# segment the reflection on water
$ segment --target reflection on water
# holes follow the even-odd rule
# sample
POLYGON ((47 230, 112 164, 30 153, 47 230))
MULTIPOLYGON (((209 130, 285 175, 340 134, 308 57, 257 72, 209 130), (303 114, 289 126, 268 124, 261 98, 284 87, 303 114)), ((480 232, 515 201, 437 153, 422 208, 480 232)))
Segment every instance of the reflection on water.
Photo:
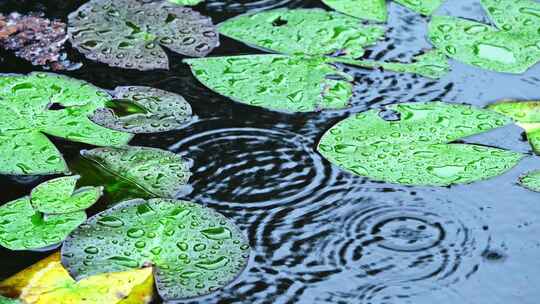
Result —
MULTIPOLYGON (((526 171, 540 168, 538 157, 530 156, 508 173, 490 180, 448 188, 405 187, 373 181, 343 172, 321 157, 314 149, 319 138, 329 127, 352 113, 399 102, 429 101, 462 102, 482 106, 499 99, 540 99, 540 64, 523 75, 511 75, 492 73, 452 61, 453 72, 437 81, 412 75, 343 67, 355 77, 355 94, 350 108, 345 110, 303 114, 283 114, 236 103, 211 92, 194 79, 180 56, 171 54, 172 70, 142 73, 109 68, 104 65, 84 61, 83 69, 67 73, 107 88, 122 85, 149 85, 181 94, 191 103, 198 120, 182 130, 158 134, 137 136, 132 144, 169 149, 193 160, 192 192, 185 197, 210 207, 235 221, 248 237, 253 250, 248 268, 232 285, 207 297, 181 303, 277 303, 449 304, 462 303, 487 304, 502 303, 537 304, 540 297, 540 258, 540 195, 516 186, 517 177, 526 171)), ((390 18, 387 38, 367 51, 369 59, 406 61, 430 46, 425 38, 427 19, 389 1, 390 18)), ((323 7, 319 1, 253 0, 210 1, 196 7, 217 21, 251 10, 282 6, 323 7)), ((478 143, 530 153, 530 146, 521 139, 522 129, 511 126, 469 138, 465 142, 478 143)), ((0 4, 0 11, 41 9, 51 16, 64 16, 81 1, 64 5, 9 0, 0 4)), ((0 251, 0 265, 3 277, 22 269, 47 253, 0 251)), ((445 3, 439 12, 488 22, 477 0, 452 0, 445 3)), ((3 202, 26 195, 32 187, 45 178, 1 178, 3 202)), ((222 36, 222 45, 212 55, 239 54, 254 54, 259 52, 222 36)), ((3 72, 28 72, 33 68, 5 54, 6 58, 0 67, 3 72)), ((61 142, 57 144, 68 160, 74 159, 73 151, 84 148, 61 142)))

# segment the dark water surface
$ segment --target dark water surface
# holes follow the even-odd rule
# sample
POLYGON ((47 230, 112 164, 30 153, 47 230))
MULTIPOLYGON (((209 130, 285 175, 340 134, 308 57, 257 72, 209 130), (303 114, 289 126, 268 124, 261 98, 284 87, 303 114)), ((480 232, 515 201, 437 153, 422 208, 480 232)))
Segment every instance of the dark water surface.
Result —
MULTIPOLYGON (((236 222, 249 238, 253 251, 248 268, 234 283, 223 290, 189 303, 259 303, 452 304, 456 303, 487 304, 540 304, 540 195, 517 186, 517 179, 524 172, 540 168, 540 159, 532 155, 520 128, 511 126, 470 138, 465 141, 510 149, 529 154, 519 165, 507 173, 491 180, 446 188, 396 186, 359 177, 341 171, 314 151, 317 142, 326 129, 351 114, 393 103, 438 100, 483 106, 500 99, 540 99, 540 63, 523 75, 508 75, 489 72, 452 61, 453 72, 437 81, 407 74, 344 68, 355 76, 355 95, 350 108, 346 110, 306 114, 284 114, 235 103, 208 90, 194 79, 180 56, 171 53, 171 71, 139 72, 109 68, 105 65, 84 61, 83 69, 65 73, 109 89, 121 85, 148 85, 182 94, 191 104, 199 119, 182 130, 160 134, 137 136, 132 144, 164 148, 193 159, 192 191, 185 198, 215 209, 236 222)), ((430 45, 425 38, 427 19, 391 2, 387 38, 369 50, 368 57, 379 60, 408 60, 430 45)), ((259 0, 210 1, 195 8, 212 17, 216 23, 243 12, 274 7, 323 7, 318 1, 259 0)), ((42 11, 47 17, 64 19, 84 1, 46 1, 0 0, 0 13, 42 11)), ((1 203, 28 194, 32 187, 50 177, 5 177, 0 177, 1 203)), ((11 275, 50 253, 0 251, 0 277, 11 275)), ((450 0, 437 12, 489 22, 477 0, 450 0)), ((222 36, 221 45, 210 56, 261 53, 222 36)), ((0 72, 26 73, 37 69, 7 54, 1 54, 0 72)), ((67 159, 74 159, 82 145, 55 141, 67 159)), ((102 200, 94 212, 106 207, 107 202, 102 200)))

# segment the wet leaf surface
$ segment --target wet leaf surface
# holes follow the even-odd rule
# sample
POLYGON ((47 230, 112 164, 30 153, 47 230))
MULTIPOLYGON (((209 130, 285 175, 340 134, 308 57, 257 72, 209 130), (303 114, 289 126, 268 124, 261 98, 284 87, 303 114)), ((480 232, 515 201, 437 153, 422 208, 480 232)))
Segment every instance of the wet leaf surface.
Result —
POLYGON ((498 28, 504 31, 520 34, 523 33, 529 33, 540 38, 540 3, 536 1, 526 0, 480 0, 483 6, 490 17, 498 28))
POLYGON ((249 245, 235 225, 220 214, 194 203, 162 199, 152 199, 147 201, 141 200, 127 201, 94 216, 70 235, 62 249, 62 263, 77 280, 100 273, 122 271, 151 265, 155 267, 155 279, 159 294, 165 301, 176 300, 207 294, 228 284, 237 277, 246 265, 249 254, 249 245))
POLYGON ((32 192, 30 197, 25 197, 12 201, 0 206, 0 245, 11 250, 17 250, 38 249, 57 244, 63 240, 71 231, 87 219, 84 210, 96 202, 101 195, 101 188, 89 187, 81 188, 77 191, 73 191, 78 177, 62 177, 47 181, 37 186, 32 192))
POLYGON ((468 183, 497 176, 510 169, 522 158, 521 154, 494 148, 451 143, 459 139, 506 125, 511 121, 497 113, 464 105, 434 102, 391 105, 386 109, 396 114, 386 119, 381 118, 379 111, 373 110, 353 116, 339 123, 326 132, 319 144, 318 149, 327 159, 345 169, 356 174, 387 182, 410 185, 448 186, 454 184, 468 183))
POLYGON ((116 67, 141 70, 162 69, 169 69, 169 62, 164 48, 174 52, 189 56, 198 57, 205 56, 219 45, 219 39, 215 27, 210 19, 189 8, 184 7, 165 1, 160 1, 147 3, 131 0, 91 0, 69 16, 68 31, 72 45, 88 58, 116 67))
MULTIPOLYGON (((116 177, 144 190, 151 195, 155 197, 165 197, 174 198, 184 189, 191 175, 188 162, 178 155, 168 151, 155 148, 139 147, 131 147, 114 148, 99 148, 81 151, 81 156, 98 164, 101 170, 105 170, 117 176, 116 177)), ((86 173, 81 172, 82 176, 86 173)))
MULTIPOLYGON (((340 12, 346 14, 359 18, 382 22, 387 22, 387 15, 386 0, 322 0, 323 3, 340 12)), ((412 10, 425 15, 430 15, 445 1, 441 0, 396 0, 394 1, 412 10)))
POLYGON ((384 35, 384 28, 377 26, 362 25, 358 19, 337 13, 316 9, 299 9, 293 10, 279 9, 266 12, 261 12, 253 14, 243 15, 230 19, 219 25, 219 32, 232 38, 257 47, 285 54, 322 55, 340 54, 347 57, 354 58, 361 57, 364 53, 363 47, 375 44, 384 35))
POLYGON ((192 117, 192 111, 191 107, 181 95, 149 87, 133 86, 127 87, 117 87, 113 93, 114 100, 106 104, 108 108, 103 108, 96 110, 90 118, 93 122, 107 128, 120 131, 132 133, 152 133, 169 131, 181 128, 191 121, 192 117))
POLYGON ((526 132, 528 140, 536 154, 540 154, 540 101, 504 101, 489 105, 487 108, 505 115, 514 119, 517 125, 523 128, 526 132))
POLYGON ((197 79, 209 88, 236 101, 273 110, 291 112, 307 112, 325 109, 337 109, 346 107, 348 101, 352 95, 351 77, 326 63, 326 59, 319 57, 268 55, 245 55, 247 56, 220 57, 186 60, 197 79))
POLYGON ((434 13, 434 12, 445 0, 396 0, 394 1, 410 9, 423 15, 430 15, 434 13))
POLYGON ((538 171, 533 171, 528 173, 524 176, 521 177, 519 181, 522 186, 532 191, 539 192, 540 192, 540 170, 536 170, 538 171))
POLYGON ((205 0, 167 0, 170 2, 175 4, 189 6, 193 6, 198 4, 204 1, 205 0))
POLYGON ((473 21, 447 16, 434 16, 429 26, 429 38, 434 45, 448 56, 465 63, 493 71, 511 73, 523 73, 540 60, 540 46, 535 42, 540 40, 540 35, 523 32, 520 33, 501 31, 494 27, 473 21))
POLYGON ((0 115, 5 118, 0 121, 0 152, 3 156, 0 160, 0 174, 25 175, 50 174, 67 172, 67 167, 61 155, 45 134, 63 138, 68 140, 100 146, 120 146, 125 144, 131 139, 132 135, 104 128, 90 121, 88 116, 97 109, 103 107, 109 98, 107 93, 85 82, 60 75, 41 73, 34 73, 27 75, 5 75, 0 77, 0 115))
POLYGON ((59 253, 55 253, 5 280, 0 283, 0 292, 11 297, 18 297, 27 304, 66 304, 89 303, 132 304, 148 303, 153 293, 153 284, 152 271, 151 267, 122 272, 102 274, 86 278, 77 283, 62 266, 59 253))

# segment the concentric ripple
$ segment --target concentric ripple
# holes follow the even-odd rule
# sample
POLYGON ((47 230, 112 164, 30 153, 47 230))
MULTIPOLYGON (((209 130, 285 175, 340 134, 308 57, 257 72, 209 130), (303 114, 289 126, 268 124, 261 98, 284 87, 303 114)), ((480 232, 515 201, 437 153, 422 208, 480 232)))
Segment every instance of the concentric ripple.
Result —
POLYGON ((224 128, 195 133, 172 146, 172 150, 185 154, 194 160, 194 164, 192 181, 195 192, 204 197, 203 201, 216 204, 226 204, 230 206, 241 206, 245 208, 267 208, 271 206, 282 206, 297 202, 313 201, 332 181, 337 173, 334 168, 322 160, 321 156, 313 151, 306 139, 294 133, 282 130, 275 130, 256 128, 224 128))
MULTIPOLYGON (((342 217, 338 222, 344 223, 338 229, 342 231, 330 237, 324 244, 324 257, 329 264, 344 270, 348 277, 357 283, 347 285, 355 287, 344 294, 354 294, 354 302, 375 304, 390 303, 380 299, 401 298, 444 287, 467 278, 476 272, 482 260, 482 256, 489 244, 488 227, 482 225, 482 220, 476 211, 457 203, 430 198, 416 199, 409 201, 399 199, 386 202, 380 198, 367 203, 348 204, 347 208, 341 211, 342 217)), ((340 298, 336 292, 329 291, 330 298, 340 298)))

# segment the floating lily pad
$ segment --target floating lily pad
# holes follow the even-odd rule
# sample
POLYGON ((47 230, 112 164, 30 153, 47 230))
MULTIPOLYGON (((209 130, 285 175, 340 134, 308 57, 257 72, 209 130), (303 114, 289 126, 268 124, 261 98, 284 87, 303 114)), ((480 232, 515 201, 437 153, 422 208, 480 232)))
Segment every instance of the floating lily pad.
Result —
POLYGON ((482 68, 499 72, 516 73, 523 73, 540 60, 540 49, 536 43, 539 39, 538 35, 533 35, 529 33, 521 33, 519 34, 501 31, 493 27, 480 23, 458 18, 446 16, 434 16, 429 26, 429 36, 432 43, 450 57, 468 64, 482 68))
POLYGON ((161 1, 146 3, 134 0, 92 0, 83 5, 76 11, 69 15, 68 31, 72 45, 88 58, 116 67, 142 70, 159 69, 169 69, 169 63, 164 48, 187 56, 200 57, 205 56, 219 45, 219 38, 211 19, 201 15, 196 11, 165 1, 161 1))
POLYGON ((467 183, 497 176, 510 169, 522 158, 521 154, 504 150, 476 145, 452 144, 453 141, 503 126, 511 122, 507 117, 494 112, 464 105, 434 102, 430 103, 411 103, 392 105, 387 108, 396 119, 392 121, 381 118, 379 111, 373 110, 353 116, 337 124, 324 134, 317 148, 328 160, 353 173, 383 181, 408 185, 422 185, 443 186, 467 183))
POLYGON ((0 293, 20 298, 27 304, 49 304, 53 303, 60 304, 93 303, 124 304, 138 304, 147 303, 152 298, 153 288, 152 270, 150 267, 141 269, 131 270, 126 272, 110 273, 93 276, 76 282, 62 266, 59 253, 55 253, 5 280, 0 283, 0 293), (144 296, 141 297, 140 289, 144 291, 144 296))
POLYGON ((333 12, 329 12, 318 9, 279 9, 270 11, 240 16, 230 19, 219 25, 220 33, 240 41, 265 49, 291 55, 297 54, 306 55, 330 55, 336 53, 352 58, 361 57, 364 53, 363 47, 374 44, 383 36, 384 31, 381 27, 362 25, 358 19, 333 12))
POLYGON ((520 184, 524 187, 532 191, 539 192, 540 192, 540 170, 539 170, 528 173, 524 176, 520 178, 520 184))
POLYGON ((481 0, 481 2, 490 17, 498 28, 504 31, 516 33, 529 33, 538 36, 540 35, 540 3, 533 0, 481 0))
MULTIPOLYGON (((345 14, 359 18, 383 22, 387 22, 387 15, 386 0, 322 0, 325 4, 334 9, 345 14)), ((430 15, 442 4, 443 0, 394 0, 398 3, 408 8, 424 15, 430 15)))
POLYGON ((75 190, 76 183, 80 176, 71 176, 69 177, 62 177, 44 182, 33 189, 31 195, 31 202, 35 210, 43 213, 52 214, 56 214, 67 213, 85 210, 95 203, 102 195, 102 187, 83 187, 75 190))
POLYGON ((0 174, 26 175, 50 174, 67 172, 68 169, 60 153, 44 134, 46 134, 74 141, 100 146, 118 146, 125 145, 133 135, 104 128, 92 122, 87 118, 97 109, 103 108, 110 95, 86 82, 59 75, 44 73, 33 73, 28 75, 8 75, 0 76, 0 114, 2 118, 0 122, 0 174))
POLYGON ((74 191, 75 183, 78 177, 61 177, 43 183, 34 188, 30 197, 24 197, 0 206, 0 245, 11 250, 39 249, 59 243, 74 229, 86 220, 86 214, 83 210, 94 204, 101 195, 101 188, 87 187, 74 191))
POLYGON ((324 109, 337 109, 346 107, 348 101, 352 95, 352 77, 339 71, 334 67, 326 63, 326 59, 318 57, 271 55, 245 55, 247 56, 220 57, 186 60, 197 79, 209 88, 236 101, 280 111, 295 112, 306 112, 324 109))
POLYGON ((156 268, 154 273, 158 292, 165 301, 178 300, 207 294, 230 283, 245 268, 249 254, 249 245, 238 228, 223 216, 209 209, 193 203, 161 199, 127 201, 94 216, 70 235, 62 247, 62 263, 77 280, 100 273, 124 271, 151 265, 156 268))
POLYGON ((532 147, 535 153, 540 154, 540 101, 504 101, 489 105, 487 108, 510 117, 516 121, 517 125, 523 128, 526 132, 528 140, 532 147))
POLYGON ((131 184, 145 191, 154 197, 167 197, 174 198, 181 192, 187 183, 191 175, 188 162, 178 155, 168 151, 155 148, 125 146, 121 148, 99 148, 91 150, 85 150, 81 152, 82 156, 98 164, 100 169, 105 170, 113 174, 131 184))
POLYGON ((205 0, 168 0, 169 2, 180 5, 189 6, 193 6, 198 4, 204 1, 205 0))
POLYGON ((335 10, 357 18, 365 19, 382 22, 387 22, 387 15, 386 0, 322 0, 322 2, 335 10))
POLYGON ((130 87, 117 87, 113 93, 114 100, 106 104, 108 108, 97 109, 91 117, 92 121, 107 128, 132 133, 151 133, 168 131, 180 128, 192 120, 192 112, 191 107, 181 95, 153 88, 147 87, 132 86, 130 87))

